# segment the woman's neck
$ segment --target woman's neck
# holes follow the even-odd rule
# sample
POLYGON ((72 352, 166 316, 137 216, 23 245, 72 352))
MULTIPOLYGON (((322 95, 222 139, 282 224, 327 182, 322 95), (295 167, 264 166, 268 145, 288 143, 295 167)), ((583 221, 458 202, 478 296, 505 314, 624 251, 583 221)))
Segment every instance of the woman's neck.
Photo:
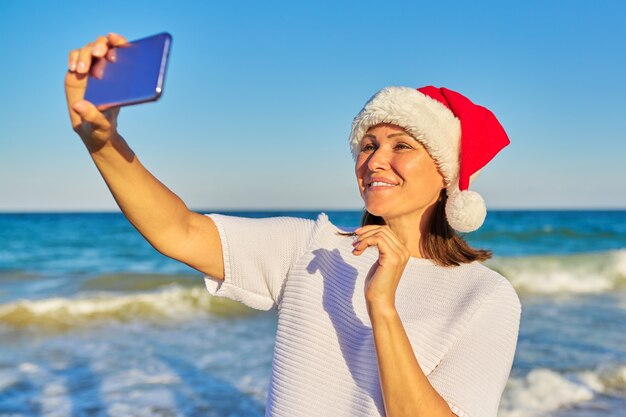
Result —
POLYGON ((396 235, 398 238, 409 250, 411 257, 420 258, 424 258, 421 249, 421 242, 422 236, 427 236, 431 220, 437 207, 437 200, 422 210, 390 218, 384 218, 385 222, 396 235))

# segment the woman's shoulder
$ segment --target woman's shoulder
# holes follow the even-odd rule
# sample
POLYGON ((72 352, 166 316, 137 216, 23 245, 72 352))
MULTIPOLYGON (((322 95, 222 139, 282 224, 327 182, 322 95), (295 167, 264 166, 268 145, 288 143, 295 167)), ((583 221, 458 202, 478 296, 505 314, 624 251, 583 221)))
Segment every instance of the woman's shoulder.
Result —
POLYGON ((474 261, 471 264, 481 281, 484 283, 485 295, 490 298, 499 298, 512 304, 521 307, 521 304, 519 296, 515 288, 508 278, 500 273, 500 272, 479 261, 474 261))
POLYGON ((503 280, 508 280, 497 270, 493 268, 487 263, 476 260, 477 261, 470 262, 464 265, 472 269, 474 274, 479 274, 483 279, 487 279, 494 282, 494 283, 503 280))
POLYGON ((498 271, 479 261, 474 261, 455 267, 440 267, 444 270, 448 271, 452 276, 446 281, 451 283, 457 290, 471 294, 478 300, 493 297, 505 297, 512 301, 519 303, 519 298, 517 292, 511 282, 503 275, 498 271))

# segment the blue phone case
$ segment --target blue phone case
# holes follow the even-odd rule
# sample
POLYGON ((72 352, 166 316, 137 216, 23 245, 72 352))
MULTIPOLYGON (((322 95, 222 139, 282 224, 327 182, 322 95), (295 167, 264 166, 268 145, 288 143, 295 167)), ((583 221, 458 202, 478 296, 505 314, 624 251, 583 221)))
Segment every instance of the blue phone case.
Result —
POLYGON ((112 107, 130 105, 158 100, 162 96, 167 64, 173 36, 166 32, 133 41, 119 47, 112 48, 111 53, 115 55, 115 61, 112 62, 104 58, 98 58, 92 62, 84 98, 94 104, 100 110, 112 107))

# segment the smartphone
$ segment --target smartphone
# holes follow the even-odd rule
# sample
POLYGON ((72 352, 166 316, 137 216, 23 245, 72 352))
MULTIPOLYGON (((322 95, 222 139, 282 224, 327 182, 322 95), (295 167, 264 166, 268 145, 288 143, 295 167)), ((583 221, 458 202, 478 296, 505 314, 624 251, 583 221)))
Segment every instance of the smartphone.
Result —
POLYGON ((133 41, 117 47, 111 48, 108 55, 115 57, 113 62, 103 57, 94 59, 89 74, 84 98, 94 104, 100 111, 112 107, 130 105, 159 100, 163 92, 164 82, 169 53, 171 49, 172 37, 169 33, 164 32, 133 41))

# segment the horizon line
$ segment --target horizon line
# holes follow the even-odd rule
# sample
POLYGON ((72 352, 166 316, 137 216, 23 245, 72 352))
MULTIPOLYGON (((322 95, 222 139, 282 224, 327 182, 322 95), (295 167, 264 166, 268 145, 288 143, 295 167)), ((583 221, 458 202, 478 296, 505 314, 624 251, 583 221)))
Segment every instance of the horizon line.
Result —
MULTIPOLYGON (((262 207, 260 208, 189 208, 190 211, 207 213, 216 212, 320 212, 361 212, 364 208, 272 208, 262 207)), ((30 209, 24 210, 4 210, 0 209, 0 214, 64 214, 115 213, 124 214, 120 209, 112 209, 48 209, 34 210, 30 209)), ((487 209, 487 212, 494 211, 626 211, 626 207, 521 207, 513 208, 500 207, 496 208, 487 209)))

